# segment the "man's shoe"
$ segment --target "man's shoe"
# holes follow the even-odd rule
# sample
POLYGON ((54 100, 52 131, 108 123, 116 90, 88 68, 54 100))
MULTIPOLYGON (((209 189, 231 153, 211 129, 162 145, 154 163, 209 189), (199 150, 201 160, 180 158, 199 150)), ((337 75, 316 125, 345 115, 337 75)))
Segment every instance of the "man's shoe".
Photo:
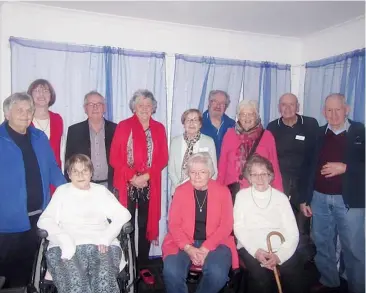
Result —
POLYGON ((5 282, 5 280, 6 280, 4 276, 0 276, 0 289, 4 286, 5 282))

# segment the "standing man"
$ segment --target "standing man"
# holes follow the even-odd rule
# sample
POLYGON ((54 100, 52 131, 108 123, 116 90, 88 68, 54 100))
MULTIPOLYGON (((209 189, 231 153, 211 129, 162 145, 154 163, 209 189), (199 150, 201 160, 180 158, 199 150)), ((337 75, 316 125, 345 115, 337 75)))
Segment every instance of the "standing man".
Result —
MULTIPOLYGON (((104 185, 111 191, 113 190, 113 169, 110 165, 109 160, 110 147, 117 124, 104 119, 105 107, 105 99, 101 94, 95 91, 91 91, 84 96, 84 109, 89 119, 73 125, 69 127, 67 137, 65 157, 65 161, 73 155, 76 154, 85 154, 91 158, 94 168, 92 182, 104 185)), ((66 170, 64 173, 69 182, 66 170)))
POLYGON ((348 292, 365 293, 365 126, 359 122, 355 122, 347 118, 350 109, 343 94, 331 94, 325 99, 324 115, 328 123, 318 129, 317 142, 308 179, 308 183, 302 194, 302 200, 301 209, 305 216, 312 217, 312 232, 317 251, 315 258, 315 263, 321 275, 320 284, 314 288, 313 292, 326 292, 339 290, 340 280, 337 265, 335 239, 338 232, 348 283, 348 292))
POLYGON ((280 97, 278 107, 281 117, 269 123, 267 128, 273 135, 275 139, 277 152, 284 190, 284 193, 288 196, 295 215, 300 234, 299 245, 299 251, 306 260, 312 259, 314 255, 313 245, 311 245, 310 232, 310 218, 305 217, 300 209, 300 187, 304 184, 303 180, 308 176, 309 170, 309 158, 312 157, 316 142, 316 133, 319 127, 317 120, 310 117, 299 115, 299 105, 297 97, 291 93, 286 93, 280 97))
POLYGON ((3 101, 3 109, 6 120, 0 126, 0 275, 5 277, 5 288, 26 287, 31 280, 33 263, 40 243, 37 234, 37 222, 41 213, 46 207, 50 199, 50 189, 48 185, 52 184, 56 187, 67 182, 66 181, 59 167, 47 137, 44 132, 30 125, 32 121, 35 109, 32 97, 25 93, 14 93, 3 101))
POLYGON ((227 116, 225 112, 230 103, 230 97, 225 91, 219 90, 212 90, 209 94, 209 100, 208 109, 203 114, 203 122, 201 130, 201 134, 202 133, 209 136, 214 140, 215 144, 217 157, 218 162, 221 150, 222 141, 225 134, 227 130, 235 125, 235 121, 227 116))

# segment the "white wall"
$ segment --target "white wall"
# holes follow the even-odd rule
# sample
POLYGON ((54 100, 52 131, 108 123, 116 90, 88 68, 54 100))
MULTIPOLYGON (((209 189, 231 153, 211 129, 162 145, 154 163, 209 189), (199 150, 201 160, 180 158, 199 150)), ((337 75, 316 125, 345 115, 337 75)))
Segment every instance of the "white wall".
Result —
MULTIPOLYGON (((301 43, 299 39, 243 33, 191 26, 166 23, 76 11, 25 3, 13 3, 4 3, 1 8, 0 39, 0 89, 1 101, 11 93, 10 66, 10 53, 9 40, 10 36, 41 40, 79 44, 120 47, 130 49, 152 51, 162 51, 168 53, 167 64, 168 96, 171 97, 174 68, 174 61, 173 54, 177 53, 201 56, 209 56, 244 60, 261 61, 267 61, 290 64, 299 64, 301 60, 301 43)), ((299 81, 295 81, 295 87, 299 81)))
POLYGON ((365 47, 365 17, 359 18, 334 27, 329 28, 306 37, 302 39, 302 62, 304 63, 321 59, 344 53, 365 47))

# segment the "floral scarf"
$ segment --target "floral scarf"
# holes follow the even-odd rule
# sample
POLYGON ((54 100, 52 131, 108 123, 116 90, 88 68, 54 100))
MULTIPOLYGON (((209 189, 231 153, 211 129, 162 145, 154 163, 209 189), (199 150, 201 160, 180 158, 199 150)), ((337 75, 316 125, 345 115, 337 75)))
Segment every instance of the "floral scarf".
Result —
POLYGON ((256 125, 252 128, 246 131, 241 126, 239 120, 235 125, 235 131, 239 138, 240 144, 236 152, 236 169, 239 175, 243 173, 243 169, 247 160, 251 150, 256 140, 260 138, 263 131, 263 127, 261 123, 260 118, 256 125))
POLYGON ((181 176, 180 183, 181 183, 188 177, 186 173, 187 164, 189 157, 193 154, 193 150, 194 146, 199 139, 200 139, 201 133, 199 132, 191 139, 189 139, 186 133, 186 131, 183 135, 185 141, 187 145, 187 148, 183 158, 182 166, 181 171, 181 176))

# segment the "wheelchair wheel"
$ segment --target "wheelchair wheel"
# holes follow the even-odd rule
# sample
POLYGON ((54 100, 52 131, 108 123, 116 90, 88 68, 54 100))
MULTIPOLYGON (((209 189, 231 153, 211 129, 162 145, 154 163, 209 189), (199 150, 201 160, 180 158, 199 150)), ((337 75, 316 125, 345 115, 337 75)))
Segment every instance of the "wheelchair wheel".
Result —
POLYGON ((135 258, 135 254, 133 250, 134 249, 129 235, 128 234, 125 240, 125 243, 121 243, 122 251, 124 257, 126 261, 127 262, 125 267, 121 273, 119 275, 118 281, 120 288, 120 292, 123 293, 132 293, 136 292, 136 271, 135 258))

